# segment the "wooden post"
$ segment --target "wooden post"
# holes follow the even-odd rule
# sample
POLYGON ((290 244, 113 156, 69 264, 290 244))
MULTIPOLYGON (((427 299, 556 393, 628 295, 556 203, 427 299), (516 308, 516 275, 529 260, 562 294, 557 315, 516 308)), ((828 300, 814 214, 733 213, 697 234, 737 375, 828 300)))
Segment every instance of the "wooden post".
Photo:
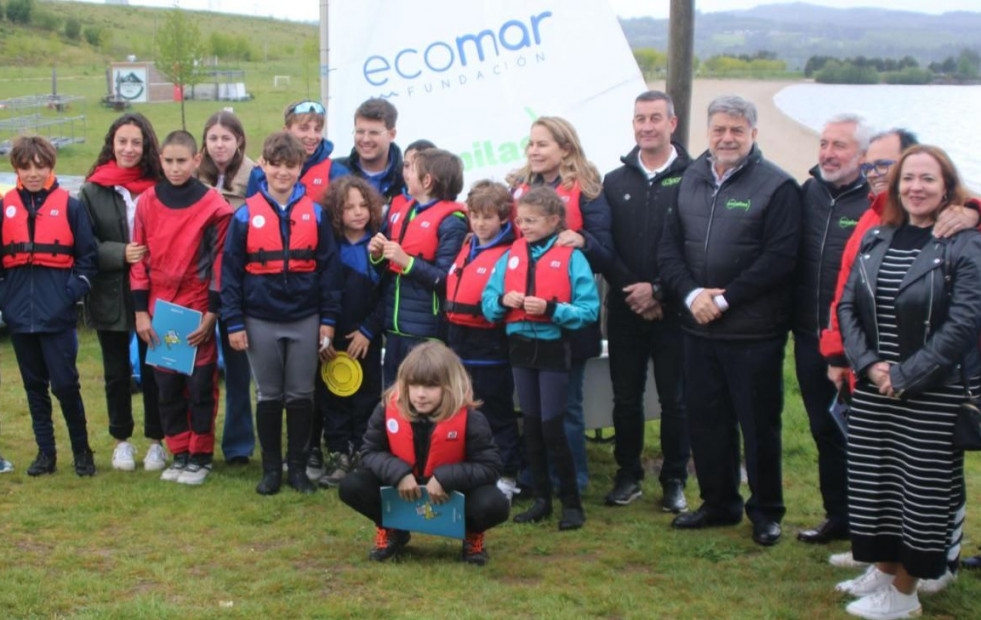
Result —
POLYGON ((673 100, 678 123, 673 138, 687 149, 690 129, 691 105, 693 72, 694 8, 695 0, 671 0, 670 9, 669 32, 668 71, 666 90, 673 100))

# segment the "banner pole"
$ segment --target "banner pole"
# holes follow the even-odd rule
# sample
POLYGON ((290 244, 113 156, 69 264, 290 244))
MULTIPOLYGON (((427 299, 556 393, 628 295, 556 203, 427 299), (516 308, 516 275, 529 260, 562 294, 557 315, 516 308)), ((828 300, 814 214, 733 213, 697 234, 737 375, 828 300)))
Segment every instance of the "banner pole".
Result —
POLYGON ((329 50, 328 27, 328 0, 320 0, 320 99, 322 104, 327 107, 329 98, 329 50))

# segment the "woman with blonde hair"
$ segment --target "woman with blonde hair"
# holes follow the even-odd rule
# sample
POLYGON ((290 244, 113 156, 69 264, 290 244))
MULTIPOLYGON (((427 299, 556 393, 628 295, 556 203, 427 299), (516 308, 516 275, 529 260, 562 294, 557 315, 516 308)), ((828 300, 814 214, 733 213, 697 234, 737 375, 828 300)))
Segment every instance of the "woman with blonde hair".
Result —
POLYGON ((466 535, 460 560, 482 566, 488 559, 484 546, 484 531, 508 519, 509 502, 496 486, 501 462, 490 427, 483 415, 475 409, 480 403, 474 401, 470 379, 458 357, 440 341, 429 341, 414 348, 399 367, 397 377, 370 418, 361 453, 361 467, 341 480, 339 494, 341 500, 376 524, 375 543, 369 554, 369 560, 384 561, 398 554, 410 540, 409 531, 382 527, 381 485, 395 487, 406 502, 420 499, 424 487, 432 504, 444 504, 454 490, 464 494, 466 535))
MULTIPOLYGON (((611 211, 602 190, 602 180, 596 167, 586 159, 578 134, 572 124, 560 117, 544 116, 533 122, 526 151, 526 165, 509 175, 508 181, 516 201, 532 187, 542 185, 554 188, 565 205, 565 230, 561 231, 554 244, 579 249, 586 257, 594 274, 609 273, 616 260, 611 231, 611 211)), ((581 491, 588 483, 588 472, 583 405, 583 388, 586 360, 600 355, 600 322, 594 322, 581 329, 568 332, 571 347, 572 363, 570 370, 568 394, 568 414, 565 418, 565 427, 577 472, 577 481, 581 491)))

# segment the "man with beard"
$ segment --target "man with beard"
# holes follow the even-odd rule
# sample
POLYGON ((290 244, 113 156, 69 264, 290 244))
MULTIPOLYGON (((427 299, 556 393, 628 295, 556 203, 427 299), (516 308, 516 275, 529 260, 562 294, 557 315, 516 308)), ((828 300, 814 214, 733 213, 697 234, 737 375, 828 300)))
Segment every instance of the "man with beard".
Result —
POLYGON ((869 146, 871 131, 860 116, 841 113, 827 121, 821 134, 818 165, 810 170, 812 177, 803 185, 804 207, 802 215, 802 236, 798 258, 793 328, 796 371, 802 397, 818 452, 819 478, 825 513, 825 520, 815 527, 798 533, 798 540, 809 543, 826 543, 835 539, 847 539, 849 534, 846 485, 846 439, 827 409, 835 397, 836 387, 827 377, 827 364, 819 351, 819 333, 827 324, 843 250, 858 221, 869 206, 869 186, 860 169, 862 158, 869 146))

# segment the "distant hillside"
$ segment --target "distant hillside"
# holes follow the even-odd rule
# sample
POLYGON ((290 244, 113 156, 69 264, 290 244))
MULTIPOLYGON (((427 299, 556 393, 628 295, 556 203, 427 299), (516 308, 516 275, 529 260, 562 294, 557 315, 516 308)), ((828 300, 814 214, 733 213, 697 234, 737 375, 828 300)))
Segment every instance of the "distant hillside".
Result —
MULTIPOLYGON (((36 1, 31 23, 27 25, 14 24, 7 20, 0 20, 0 65, 16 66, 100 64, 107 60, 120 60, 131 54, 141 58, 153 58, 156 28, 162 23, 166 9, 43 0, 36 1), (70 36, 72 20, 78 24, 74 39, 70 36)), ((237 53, 254 61, 275 60, 293 58, 308 52, 316 54, 318 33, 314 25, 255 17, 193 11, 194 19, 204 38, 210 42, 214 34, 225 43, 231 41, 237 53)))
MULTIPOLYGON (((701 60, 717 54, 752 54, 760 50, 772 50, 793 69, 801 69, 811 55, 829 55, 839 57, 870 56, 899 58, 908 55, 917 58, 923 66, 933 61, 940 61, 966 47, 981 51, 981 13, 955 12, 937 16, 903 11, 866 8, 834 9, 799 2, 758 7, 749 10, 697 14, 695 29, 695 53, 701 60)), ((668 43, 668 21, 649 18, 620 20, 630 46, 666 50, 668 43)))

